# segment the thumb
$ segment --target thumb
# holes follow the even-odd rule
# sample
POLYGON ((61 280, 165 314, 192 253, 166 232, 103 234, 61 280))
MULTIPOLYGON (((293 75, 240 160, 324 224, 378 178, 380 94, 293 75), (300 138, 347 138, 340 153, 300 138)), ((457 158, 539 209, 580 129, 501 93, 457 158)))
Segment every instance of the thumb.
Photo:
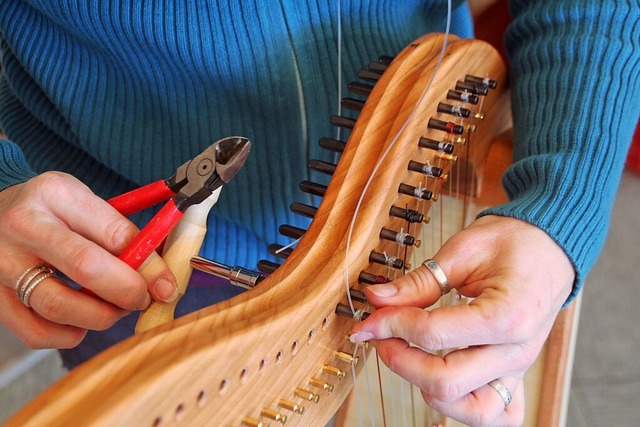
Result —
POLYGON ((377 285, 372 285, 366 288, 368 301, 376 308, 387 306, 410 306, 424 308, 432 305, 441 297, 442 291, 440 286, 431 272, 423 263, 421 266, 405 275, 389 283, 377 285))
POLYGON ((180 294, 173 274, 163 259, 158 253, 154 251, 138 270, 145 280, 148 285, 149 292, 154 300, 170 303, 176 300, 180 294))

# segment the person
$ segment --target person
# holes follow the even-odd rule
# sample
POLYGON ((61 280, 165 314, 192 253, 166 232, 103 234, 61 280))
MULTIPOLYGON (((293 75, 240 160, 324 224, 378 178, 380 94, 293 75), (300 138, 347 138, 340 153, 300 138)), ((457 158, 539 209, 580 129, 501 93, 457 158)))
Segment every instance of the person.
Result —
MULTIPOLYGON (((148 282, 115 257, 150 216, 144 213, 128 221, 103 200, 170 174, 173 169, 223 135, 245 135, 254 142, 251 157, 235 179, 226 187, 208 220, 209 231, 201 254, 227 264, 253 266, 275 239, 278 224, 306 225, 286 208, 292 200, 306 201, 296 188, 309 158, 327 158, 315 141, 334 132, 327 118, 336 111, 338 58, 337 19, 343 20, 342 75, 347 78, 382 53, 394 53, 422 34, 445 29, 446 2, 426 0, 395 2, 344 0, 340 2, 250 1, 133 2, 118 0, 85 3, 23 0, 5 0, 0 5, 2 72, 0 83, 0 122, 7 138, 0 143, 0 244, 0 321, 32 348, 58 347, 69 369, 131 334, 137 312, 152 300, 175 300, 174 276, 162 265, 148 282), (25 271, 38 264, 56 269, 32 290, 27 305, 16 298, 15 286, 25 271), (92 291, 97 297, 75 291, 64 279, 92 291)), ((446 242, 430 263, 393 282, 368 288, 368 297, 380 309, 353 329, 353 341, 372 340, 384 363, 422 389, 424 400, 447 415, 473 425, 516 425, 524 415, 523 375, 539 351, 560 308, 576 296, 602 245, 626 150, 639 114, 640 4, 636 1, 601 2, 594 0, 544 2, 512 0, 513 23, 505 37, 509 53, 514 126, 514 163, 503 178, 511 202, 485 211, 475 223, 446 242), (469 306, 422 311, 441 296, 444 279, 461 294, 477 298, 469 306), (466 347, 441 359, 407 346, 407 340, 430 350, 466 347)), ((236 293, 236 289, 191 288, 179 304, 178 314, 198 309, 236 293)), ((472 37, 472 22, 467 3, 455 0, 450 31, 461 37, 472 37)))

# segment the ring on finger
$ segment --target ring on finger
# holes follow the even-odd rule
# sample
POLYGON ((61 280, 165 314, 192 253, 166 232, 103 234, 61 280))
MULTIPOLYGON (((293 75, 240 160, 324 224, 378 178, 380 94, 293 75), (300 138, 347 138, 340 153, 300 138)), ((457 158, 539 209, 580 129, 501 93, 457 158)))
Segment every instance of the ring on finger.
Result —
POLYGON ((28 268, 24 271, 16 282, 15 289, 17 298, 27 307, 31 307, 29 300, 32 293, 37 286, 45 279, 55 277, 55 272, 50 267, 42 265, 35 265, 28 268))
POLYGON ((511 403, 512 399, 512 395, 511 393, 504 383, 496 379, 487 384, 494 389, 500 396, 503 400, 505 410, 510 403, 511 403))
POLYGON ((436 281, 440 287, 442 296, 448 294, 452 289, 449 285, 446 275, 442 269, 436 261, 432 259, 426 259, 423 263, 430 271, 434 277, 436 281))

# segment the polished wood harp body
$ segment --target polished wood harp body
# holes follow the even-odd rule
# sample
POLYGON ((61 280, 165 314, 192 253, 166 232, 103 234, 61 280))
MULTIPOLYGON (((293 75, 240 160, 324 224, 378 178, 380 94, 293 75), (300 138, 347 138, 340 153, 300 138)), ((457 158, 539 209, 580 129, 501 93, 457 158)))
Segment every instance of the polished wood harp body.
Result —
MULTIPOLYGON (((456 173, 452 166, 474 179, 477 185, 468 185, 460 198, 475 198, 491 141, 509 119, 508 104, 502 95, 506 72, 498 54, 486 42, 450 38, 441 66, 433 75, 445 36, 428 34, 406 47, 385 70, 367 99, 311 225, 283 265, 258 286, 238 296, 128 339, 79 367, 21 410, 8 424, 17 426, 126 425, 155 427, 176 425, 205 426, 280 425, 287 418, 287 425, 324 426, 343 403, 353 386, 350 362, 335 352, 354 353, 354 346, 346 337, 355 320, 335 314, 337 305, 346 303, 345 271, 349 271, 349 287, 363 289, 357 278, 362 271, 389 276, 389 267, 370 262, 370 252, 397 253, 398 244, 380 239, 380 229, 415 230, 418 225, 389 215, 392 205, 424 212, 444 201, 420 200, 398 192, 400 183, 429 190, 438 195, 444 180, 408 170, 409 161, 441 167, 451 186, 456 173), (475 111, 469 119, 461 120, 438 112, 438 103, 447 102, 447 95, 466 75, 489 77, 501 83, 476 105, 463 105, 475 111), (457 163, 443 158, 438 151, 419 147, 420 137, 451 141, 456 147, 457 163), (463 124, 463 135, 454 135, 428 126, 431 118, 463 124), (374 175, 356 214, 356 206, 370 177, 374 175), (347 238, 354 215, 355 219, 348 253, 347 238), (417 104, 433 77, 427 96, 417 104), (474 117, 480 108, 484 119, 474 117)), ((364 304, 355 302, 357 308, 371 309, 364 304)))

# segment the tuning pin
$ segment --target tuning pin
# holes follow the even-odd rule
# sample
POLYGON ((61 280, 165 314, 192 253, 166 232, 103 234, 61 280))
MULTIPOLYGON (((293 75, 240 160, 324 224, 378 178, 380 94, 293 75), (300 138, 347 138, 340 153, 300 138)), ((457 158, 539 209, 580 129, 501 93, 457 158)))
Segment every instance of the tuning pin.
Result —
POLYGON ((428 124, 428 128, 433 129, 439 130, 445 132, 449 134, 458 135, 462 135, 464 131, 464 126, 460 125, 453 122, 448 122, 433 118, 430 118, 428 124))
POLYGON ((391 216, 403 219, 411 223, 421 223, 424 219, 424 215, 417 211, 410 209, 406 208, 402 208, 395 206, 391 206, 389 214, 391 216))
POLYGON ((345 352, 337 351, 335 351, 334 354, 336 358, 344 362, 355 365, 358 363, 359 359, 357 356, 355 357, 352 355, 345 352))
POLYGON ((374 87, 374 86, 369 84, 355 81, 348 83, 348 90, 353 93, 358 95, 367 96, 370 94, 374 87))
POLYGON ((287 259, 291 254, 293 250, 292 248, 287 248, 282 245, 273 243, 275 244, 273 244, 269 245, 268 249, 271 254, 275 256, 280 258, 287 259))
POLYGON ((476 84, 485 85, 491 89, 496 89, 498 84, 499 83, 495 80, 491 80, 493 79, 479 77, 471 75, 466 75, 465 78, 465 82, 473 83, 476 84))
POLYGON ((261 412, 261 416, 262 416, 269 419, 279 422, 284 425, 285 424, 287 420, 287 416, 276 411, 268 408, 264 408, 261 412))
POLYGON ((451 115, 457 117, 470 118, 471 110, 462 107, 444 103, 440 102, 437 108, 437 112, 451 115))
POLYGON ((343 152, 346 146, 346 142, 342 141, 332 138, 326 137, 322 137, 319 141, 319 145, 323 148, 336 152, 343 152))
POLYGON ((359 79, 377 82, 381 76, 381 74, 377 72, 369 70, 360 70, 357 75, 359 79))
POLYGON ((454 144, 446 141, 439 141, 429 138, 421 137, 419 141, 419 147, 428 149, 448 154, 452 154, 454 152, 455 146, 454 144))
POLYGON ((244 417, 242 421, 242 425, 246 427, 265 427, 265 424, 258 420, 251 417, 244 417))
POLYGON ((305 410, 304 406, 299 405, 294 402, 287 400, 283 399, 279 399, 278 406, 289 411, 302 415, 303 414, 305 410))
POLYGON ((342 116, 336 115, 332 115, 331 118, 331 124, 342 128, 351 129, 355 126, 356 120, 351 118, 349 118, 342 116))
POLYGON ((341 380, 345 378, 347 374, 346 373, 346 372, 340 369, 330 365, 325 364, 323 367, 323 372, 327 374, 335 377, 339 380, 341 380))
POLYGON ((437 195, 435 195, 430 191, 422 187, 416 187, 406 184, 400 184, 398 191, 399 193, 415 197, 415 198, 423 200, 430 200, 437 201, 437 195))
POLYGON ((365 102, 365 101, 355 99, 346 97, 341 100, 341 106, 346 109, 354 111, 361 111, 364 106, 365 102))
POLYGON ((387 267, 402 270, 404 267, 404 261, 398 257, 392 256, 382 253, 371 251, 369 258, 369 262, 373 262, 379 264, 384 265, 387 267))
POLYGON ((291 225, 285 224, 284 224, 279 227, 279 233, 282 235, 296 240, 302 237, 306 231, 305 229, 299 228, 291 225))
POLYGON ((361 271, 361 272, 358 278, 359 283, 370 284, 374 285, 377 284, 382 284, 387 283, 392 280, 382 275, 376 275, 369 273, 365 271, 361 271))
POLYGON ((316 403, 319 403, 320 397, 319 395, 305 389, 301 388, 296 388, 294 392, 294 395, 304 400, 316 403))
POLYGON ((350 306, 342 303, 338 303, 335 310, 335 313, 340 316, 350 318, 359 321, 364 320, 370 316, 370 313, 362 310, 356 310, 356 313, 354 314, 350 306))
POLYGON ((257 266, 259 271, 265 274, 272 274, 276 269, 280 267, 280 264, 278 264, 268 260, 259 260, 257 266))
POLYGON ((488 86, 480 84, 477 84, 469 82, 458 81, 456 84, 455 89, 459 91, 465 91, 470 92, 476 95, 486 96, 488 93, 488 86))
POLYGON ((392 64, 391 63, 395 58, 395 57, 387 55, 383 55, 378 58, 378 62, 379 62, 388 66, 388 65, 392 64))
POLYGON ((479 101, 479 97, 476 95, 469 92, 449 90, 447 94, 447 99, 468 103, 475 105, 477 105, 479 101))
POLYGON ((381 76, 388 67, 388 65, 382 63, 377 61, 372 61, 374 62, 370 62, 368 66, 368 70, 374 72, 379 73, 381 76))
POLYGON ((324 185, 310 181, 304 180, 299 184, 299 188, 305 193, 323 197, 326 192, 328 186, 324 185))
POLYGON ((421 173, 427 176, 435 178, 441 178, 443 170, 442 168, 433 166, 428 163, 422 163, 411 160, 409 163, 408 168, 410 171, 421 173))
POLYGON ((298 202, 295 202, 290 205, 290 210, 296 214, 310 218, 314 217, 316 213, 318 208, 298 202))
POLYGON ((313 377, 309 380, 309 384, 314 387, 319 388, 330 393, 334 392, 334 387, 333 385, 328 383, 321 379, 319 378, 313 377))
POLYGON ((406 233, 401 232, 397 232, 384 228, 380 231, 379 237, 386 240, 392 241, 400 245, 406 246, 410 246, 414 245, 415 241, 414 237, 406 233))
POLYGON ((313 170, 329 175, 331 175, 335 172, 337 165, 319 160, 312 159, 308 163, 308 167, 313 170))
POLYGON ((352 300, 363 303, 367 303, 367 299, 365 293, 362 291, 354 288, 350 288, 349 291, 350 296, 352 300))

